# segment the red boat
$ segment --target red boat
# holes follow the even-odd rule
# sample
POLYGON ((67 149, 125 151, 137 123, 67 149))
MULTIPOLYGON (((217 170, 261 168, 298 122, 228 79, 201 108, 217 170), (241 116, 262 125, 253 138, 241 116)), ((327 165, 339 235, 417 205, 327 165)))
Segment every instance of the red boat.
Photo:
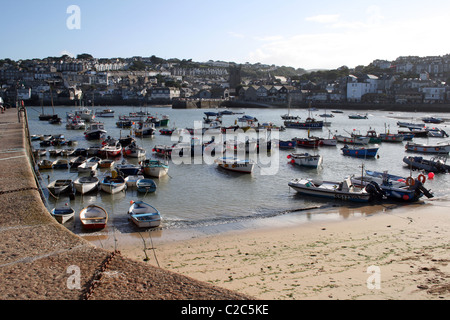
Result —
POLYGON ((107 223, 108 217, 107 211, 103 208, 99 206, 93 205, 89 205, 89 206, 81 210, 80 215, 80 220, 84 229, 91 230, 97 230, 105 228, 107 223))
POLYGON ((322 142, 318 139, 302 138, 296 138, 297 146, 297 147, 312 148, 317 148, 321 143, 322 142))

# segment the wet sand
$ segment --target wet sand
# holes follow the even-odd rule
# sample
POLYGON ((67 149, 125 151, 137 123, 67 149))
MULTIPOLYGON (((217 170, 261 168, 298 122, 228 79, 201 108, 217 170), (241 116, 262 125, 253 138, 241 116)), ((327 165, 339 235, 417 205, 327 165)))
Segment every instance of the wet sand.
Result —
POLYGON ((127 240, 119 237, 116 242, 123 255, 139 261, 145 260, 149 263, 203 281, 261 299, 274 300, 334 300, 343 299, 366 300, 380 299, 409 300, 437 300, 450 298, 450 202, 434 199, 421 204, 392 209, 388 207, 367 209, 363 216, 342 208, 329 208, 327 215, 339 210, 340 215, 348 216, 344 219, 318 219, 296 225, 262 226, 209 234, 194 233, 171 237, 160 237, 157 232, 146 232, 154 235, 150 238, 136 234, 127 240))

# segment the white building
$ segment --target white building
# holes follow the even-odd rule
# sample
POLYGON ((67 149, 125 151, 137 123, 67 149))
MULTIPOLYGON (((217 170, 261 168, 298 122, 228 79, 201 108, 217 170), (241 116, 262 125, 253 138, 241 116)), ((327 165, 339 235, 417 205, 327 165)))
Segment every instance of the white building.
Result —
POLYGON ((423 93, 424 97, 424 102, 427 103, 439 103, 444 102, 445 98, 445 88, 443 87, 425 87, 420 89, 423 93))
POLYGON ((379 78, 373 75, 368 75, 362 79, 357 77, 353 75, 349 75, 347 83, 347 101, 352 102, 360 102, 362 97, 366 94, 371 93, 377 93, 378 91, 379 78))

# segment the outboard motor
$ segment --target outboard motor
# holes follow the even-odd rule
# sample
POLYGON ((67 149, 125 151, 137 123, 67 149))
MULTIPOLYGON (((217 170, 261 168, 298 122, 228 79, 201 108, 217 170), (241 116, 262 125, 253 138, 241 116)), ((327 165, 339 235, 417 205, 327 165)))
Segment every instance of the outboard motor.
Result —
POLYGON ((373 199, 381 200, 386 194, 379 185, 379 184, 374 181, 371 181, 365 188, 366 191, 371 195, 373 199))
POLYGON ((433 198, 434 196, 429 190, 424 187, 422 182, 417 179, 416 179, 413 187, 416 193, 422 193, 428 198, 433 198))

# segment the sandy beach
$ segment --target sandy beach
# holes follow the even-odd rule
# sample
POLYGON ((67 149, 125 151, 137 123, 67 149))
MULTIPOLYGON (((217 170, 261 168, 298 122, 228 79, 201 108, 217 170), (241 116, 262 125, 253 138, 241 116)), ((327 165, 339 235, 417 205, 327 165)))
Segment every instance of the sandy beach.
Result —
POLYGON ((313 221, 294 226, 275 228, 266 227, 225 232, 218 235, 194 236, 190 239, 152 242, 154 250, 147 243, 147 251, 132 243, 120 242, 120 249, 123 255, 141 261, 145 259, 151 264, 206 282, 260 299, 271 300, 389 300, 441 300, 450 298, 450 218, 450 202, 435 199, 425 203, 393 209, 386 207, 373 209, 373 213, 357 216, 350 214, 347 219, 313 221))

